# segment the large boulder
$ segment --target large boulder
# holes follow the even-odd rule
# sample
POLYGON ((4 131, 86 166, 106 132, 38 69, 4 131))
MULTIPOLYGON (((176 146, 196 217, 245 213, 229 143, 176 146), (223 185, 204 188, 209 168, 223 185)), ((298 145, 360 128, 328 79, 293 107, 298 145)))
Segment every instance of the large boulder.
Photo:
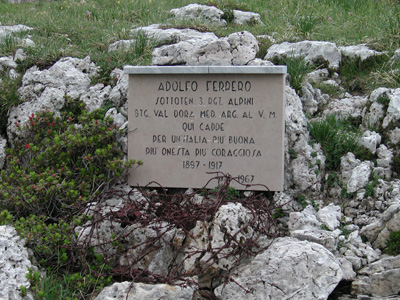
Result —
POLYGON ((191 39, 179 42, 178 44, 168 45, 154 49, 152 65, 240 65, 244 65, 254 59, 258 50, 258 43, 255 37, 250 33, 246 31, 233 33, 227 37, 210 41, 210 39, 191 39))
POLYGON ((90 56, 82 59, 67 57, 61 59, 48 69, 41 71, 35 66, 29 69, 24 75, 22 81, 22 85, 18 91, 22 99, 27 101, 36 99, 41 96, 41 95, 46 88, 54 88, 59 89, 65 93, 69 97, 74 99, 78 98, 88 90, 91 82, 91 78, 97 73, 98 68, 90 60, 90 56))
POLYGON ((332 253, 322 246, 313 242, 302 241, 292 238, 279 238, 266 250, 252 259, 249 264, 240 266, 232 275, 232 280, 225 285, 221 285, 215 289, 215 293, 221 300, 242 299, 321 299, 327 299, 330 294, 335 288, 342 278, 342 272, 338 262, 335 258, 332 253))
POLYGON ((173 286, 165 284, 150 284, 127 282, 122 282, 120 283, 114 283, 113 285, 102 290, 100 293, 94 300, 161 300, 159 299, 168 300, 192 300, 194 291, 192 288, 188 287, 173 286))
MULTIPOLYGON (((8 299, 17 300, 22 299, 20 287, 23 286, 28 289, 30 287, 30 283, 26 276, 29 268, 33 268, 29 259, 27 250, 24 246, 24 241, 20 239, 16 231, 13 227, 4 225, 5 226, 0 226, 0 299, 8 299)), ((24 299, 33 299, 32 295, 28 294, 24 299)))
POLYGON ((265 57, 266 60, 270 60, 276 58, 283 58, 288 57, 303 58, 309 63, 315 63, 319 65, 323 62, 327 62, 330 69, 338 69, 341 59, 341 53, 339 49, 335 43, 319 41, 300 41, 302 42, 292 43, 286 42, 279 44, 272 45, 269 49, 265 57))

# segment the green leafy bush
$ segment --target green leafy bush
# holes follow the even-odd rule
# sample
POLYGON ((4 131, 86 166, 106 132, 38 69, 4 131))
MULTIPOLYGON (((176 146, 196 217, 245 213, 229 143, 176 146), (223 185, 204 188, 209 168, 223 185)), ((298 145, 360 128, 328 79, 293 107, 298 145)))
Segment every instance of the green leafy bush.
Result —
POLYGON ((41 280, 35 273, 29 274, 34 295, 38 299, 83 299, 110 282, 111 278, 103 275, 109 271, 109 264, 93 252, 93 247, 81 254, 76 244, 76 236, 75 229, 90 219, 82 213, 85 205, 100 193, 107 190, 125 176, 129 168, 135 165, 135 161, 124 162, 122 153, 117 142, 122 131, 114 125, 111 118, 104 118, 104 111, 100 110, 90 113, 86 113, 82 104, 71 100, 60 116, 45 111, 29 117, 29 124, 24 127, 20 126, 21 136, 7 151, 7 162, 5 167, 0 173, 0 224, 12 224, 21 237, 25 238, 28 247, 33 250, 36 260, 40 267, 52 275, 41 280), (58 285, 60 289, 54 290, 53 285, 58 285), (68 288, 67 294, 61 292, 68 288), (93 272, 100 269, 105 272, 93 272))
POLYGON ((127 168, 132 166, 135 162, 124 163, 122 159, 123 155, 117 144, 117 139, 121 131, 112 123, 112 119, 103 119, 103 115, 99 112, 88 114, 83 111, 80 115, 65 112, 59 117, 51 112, 44 112, 30 116, 30 124, 24 128, 20 128, 24 137, 15 143, 14 147, 7 150, 7 167, 0 172, 0 195, 3 200, 1 206, 10 210, 15 216, 44 215, 50 218, 57 218, 74 212, 74 207, 79 207, 79 204, 89 201, 92 196, 106 190, 124 176, 127 168))

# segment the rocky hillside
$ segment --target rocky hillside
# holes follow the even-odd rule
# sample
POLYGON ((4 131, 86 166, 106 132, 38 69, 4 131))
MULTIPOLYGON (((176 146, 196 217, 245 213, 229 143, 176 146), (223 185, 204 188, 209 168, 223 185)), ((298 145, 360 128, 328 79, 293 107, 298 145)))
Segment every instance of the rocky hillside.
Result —
MULTIPOLYGON (((374 50, 364 44, 344 46, 322 41, 276 42, 273 36, 256 36, 247 31, 239 31, 222 38, 211 32, 154 24, 130 29, 131 39, 120 40, 109 45, 109 53, 127 51, 139 43, 152 43, 152 65, 231 65, 266 66, 286 63, 289 74, 286 88, 285 165, 285 191, 270 194, 242 193, 228 197, 222 188, 215 194, 200 195, 190 190, 175 198, 156 191, 139 191, 126 186, 123 178, 106 184, 97 185, 92 194, 83 189, 85 222, 74 223, 72 244, 80 246, 73 251, 88 249, 105 260, 119 280, 101 291, 95 299, 348 299, 397 299, 400 288, 400 164, 399 154, 400 134, 400 88, 379 87, 366 94, 349 75, 345 76, 344 66, 352 66, 355 72, 383 62, 394 65, 400 64, 400 49, 388 58, 388 52, 374 50), (100 186, 103 191, 114 190, 100 198, 92 197, 100 186)), ((92 83, 100 68, 89 58, 64 57, 48 67, 33 66, 22 74, 18 74, 18 66, 26 59, 25 47, 41 47, 29 38, 30 26, 0 26, 0 43, 14 34, 20 46, 13 56, 0 57, 0 71, 6 73, 11 80, 23 76, 17 92, 22 104, 11 107, 7 114, 7 124, 4 136, 0 136, 0 167, 3 171, 0 189, 0 208, 7 208, 16 220, 10 198, 10 186, 19 179, 10 177, 16 164, 6 148, 31 152, 24 166, 31 166, 29 160, 40 161, 35 145, 28 139, 44 118, 61 117, 68 107, 65 122, 70 122, 71 140, 81 135, 91 114, 105 108, 103 114, 96 115, 95 125, 110 117, 118 130, 113 141, 115 148, 126 157, 127 149, 127 77, 119 67, 110 73, 111 83, 92 83), (82 103, 88 119, 80 119, 71 105, 74 101, 82 103)), ((39 294, 33 288, 37 282, 25 276, 29 268, 40 268, 43 264, 38 257, 32 258, 18 237, 24 227, 2 212, 0 234, 0 299, 31 299, 39 294)), ((213 6, 193 4, 170 11, 172 18, 226 27, 224 12, 213 6)), ((230 22, 237 24, 257 24, 263 21, 257 13, 233 10, 230 22)), ((41 181, 32 182, 32 174, 21 170, 25 183, 38 191, 41 181)), ((91 155, 107 155, 95 151, 85 154, 84 166, 90 165, 91 155)), ((51 181, 62 174, 46 169, 51 181)), ((42 224, 59 224, 62 217, 58 216, 42 224)), ((22 205, 28 215, 40 209, 22 205)), ((53 124, 49 121, 43 132, 51 132, 53 124)), ((63 138, 60 130, 52 139, 63 138)), ((26 199, 32 199, 32 193, 26 190, 26 199)), ((39 245, 26 236, 29 245, 39 245)), ((64 245, 65 256, 71 248, 64 245)), ((46 147, 54 147, 43 138, 46 147)), ((55 206, 64 212, 65 206, 55 206)))

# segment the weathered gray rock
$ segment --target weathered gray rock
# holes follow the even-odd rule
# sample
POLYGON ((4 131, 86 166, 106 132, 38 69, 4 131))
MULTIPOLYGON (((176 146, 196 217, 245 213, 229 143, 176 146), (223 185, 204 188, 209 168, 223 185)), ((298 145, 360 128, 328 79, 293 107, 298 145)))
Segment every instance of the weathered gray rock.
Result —
POLYGON ((65 103, 65 94, 63 90, 57 88, 51 87, 46 87, 39 97, 23 103, 16 107, 11 108, 9 115, 8 121, 7 132, 9 140, 12 143, 15 138, 21 137, 24 131, 19 130, 19 127, 24 127, 30 123, 29 117, 39 112, 46 111, 51 111, 57 113, 61 110, 65 103))
POLYGON ((317 216, 319 220, 328 227, 328 229, 332 231, 336 229, 340 226, 340 221, 342 217, 342 214, 340 206, 330 203, 329 205, 322 208, 317 212, 317 216))
MULTIPOLYGON (((30 283, 26 276, 28 272, 28 269, 33 267, 29 259, 27 250, 24 246, 24 241, 20 239, 16 231, 13 227, 6 225, 8 226, 0 226, 0 299, 18 300, 22 300, 20 286, 24 286, 28 289, 30 287, 30 283)), ((29 299, 29 300, 33 299, 32 295, 28 292, 28 296, 23 299, 29 299)))
POLYGON ((247 65, 252 66, 273 66, 275 65, 271 62, 266 60, 258 59, 260 58, 256 58, 252 60, 247 63, 247 65))
POLYGON ((307 190, 310 192, 316 193, 320 191, 321 187, 321 182, 325 168, 325 163, 326 159, 320 146, 318 143, 313 144, 311 147, 304 138, 295 143, 292 149, 297 157, 292 160, 289 165, 287 169, 291 171, 292 179, 292 183, 296 189, 301 190, 307 190))
POLYGON ((390 232, 394 231, 398 231, 400 227, 400 204, 393 204, 381 215, 379 219, 372 223, 363 227, 360 232, 360 234, 366 236, 369 242, 371 242, 374 248, 378 248, 383 249, 386 247, 386 242, 389 238, 390 232))
POLYGON ((108 97, 111 91, 111 87, 109 86, 104 86, 104 85, 100 83, 90 87, 88 91, 81 95, 80 100, 81 100, 85 103, 85 107, 86 111, 91 112, 95 110, 100 108, 108 99, 108 97))
POLYGON ((270 60, 276 57, 295 57, 297 58, 302 57, 309 63, 313 63, 320 64, 322 60, 328 62, 329 68, 333 69, 337 69, 341 60, 341 53, 336 44, 328 42, 314 41, 300 41, 302 42, 292 43, 286 42, 279 44, 272 45, 269 49, 265 57, 266 60, 270 60))
POLYGON ((23 61, 25 60, 27 56, 23 49, 20 48, 16 50, 14 57, 14 61, 23 61))
MULTIPOLYGON (((126 246, 126 251, 115 258, 119 266, 131 266, 138 257, 139 253, 144 256, 134 264, 136 268, 144 270, 164 276, 168 274, 169 265, 173 262, 174 255, 172 246, 175 236, 180 235, 179 231, 173 228, 170 231, 167 222, 161 222, 155 223, 147 227, 142 227, 141 223, 134 223, 125 227, 121 222, 112 221, 106 218, 101 222, 99 222, 94 229, 89 222, 80 227, 76 228, 78 243, 88 245, 94 246, 95 253, 105 254, 111 256, 115 256, 116 249, 112 247, 111 243, 113 234, 116 236, 124 236, 122 243, 126 246), (160 234, 160 228, 166 228, 163 234, 163 239, 157 241, 156 237, 160 234), (146 254, 140 253, 145 249, 149 249, 153 250, 146 254)), ((125 207, 127 203, 125 200, 119 197, 112 197, 103 201, 102 204, 93 203, 88 206, 87 213, 95 218, 109 214, 112 212, 116 213, 125 207)), ((132 190, 129 186, 120 186, 117 190, 130 191, 130 198, 135 201, 141 201, 144 199, 141 193, 136 190, 132 190)))
POLYGON ((116 108, 111 108, 106 112, 105 117, 109 117, 113 119, 115 125, 119 127, 122 127, 127 121, 127 120, 122 114, 118 112, 116 108))
POLYGON ((259 24, 263 24, 263 22, 261 20, 260 14, 252 12, 236 10, 233 10, 233 22, 234 24, 243 25, 249 24, 252 25, 259 24))
POLYGON ((0 26, 0 40, 8 35, 15 33, 27 31, 32 30, 34 29, 31 27, 19 24, 18 25, 4 26, 0 26))
POLYGON ((322 94, 320 89, 316 88, 314 89, 312 85, 310 83, 306 82, 302 87, 302 93, 301 100, 303 104, 304 112, 309 114, 312 115, 318 111, 318 106, 326 104, 329 99, 329 96, 325 94, 322 94))
POLYGON ((193 40, 204 40, 210 42, 218 40, 218 37, 214 33, 210 32, 201 32, 196 30, 190 29, 163 28, 162 24, 154 24, 149 26, 139 27, 131 30, 129 34, 134 37, 140 34, 144 35, 151 40, 151 42, 158 46, 169 44, 173 44, 178 43, 182 41, 193 40))
POLYGON ((359 271, 359 276, 352 283, 352 294, 363 294, 386 297, 392 295, 398 295, 400 288, 400 256, 393 257, 385 257, 367 266, 359 271))
POLYGON ((378 99, 382 98, 386 98, 388 97, 387 93, 389 93, 390 89, 381 87, 381 88, 376 89, 370 94, 369 98, 369 102, 371 102, 371 106, 369 107, 368 111, 365 111, 365 113, 363 117, 363 124, 368 128, 378 128, 381 126, 383 118, 385 117, 386 111, 383 104, 378 101, 378 99))
POLYGON ((5 57, 0 57, 0 71, 4 70, 5 68, 10 69, 15 69, 17 67, 17 63, 15 62, 13 57, 12 56, 9 56, 5 57))
POLYGON ((194 291, 192 288, 188 287, 173 286, 165 284, 148 284, 140 283, 124 282, 119 283, 114 283, 112 286, 104 288, 101 292, 94 300, 161 300, 159 299, 168 300, 192 300, 193 295, 194 291))
POLYGON ((391 143, 395 144, 400 143, 400 128, 396 127, 395 129, 391 131, 389 135, 390 141, 391 143))
POLYGON ((74 99, 78 98, 88 90, 90 85, 91 79, 97 72, 98 68, 90 60, 90 56, 82 59, 68 57, 61 59, 57 62, 49 69, 41 71, 36 67, 31 68, 23 75, 22 84, 18 91, 22 99, 27 100, 37 99, 46 88, 56 88, 64 92, 68 96, 74 99))
POLYGON ((236 236, 236 241, 231 240, 231 245, 221 250, 218 254, 216 259, 211 260, 211 253, 208 252, 204 255, 201 253, 191 256, 184 261, 185 270, 190 272, 199 265, 204 266, 212 262, 213 269, 227 270, 231 268, 238 257, 225 257, 228 253, 233 251, 240 243, 245 241, 253 234, 253 229, 249 226, 246 231, 242 230, 249 222, 253 217, 249 210, 245 208, 239 203, 229 203, 220 207, 215 216, 214 220, 209 224, 199 221, 189 235, 185 244, 189 252, 196 251, 205 251, 210 247, 214 249, 218 249, 222 247, 230 240, 230 236, 234 236, 238 232, 236 236))
POLYGON ((289 238, 280 238, 275 241, 267 250, 257 256, 246 265, 241 266, 234 272, 233 276, 234 282, 230 282, 215 289, 215 293, 221 300, 244 299, 326 299, 342 278, 342 272, 338 263, 334 256, 326 249, 320 245, 315 243, 289 238), (251 293, 245 291, 250 289, 251 293))
POLYGON ((390 101, 389 104, 386 114, 386 116, 383 121, 382 125, 385 129, 392 121, 395 121, 400 120, 400 88, 392 90, 386 93, 390 101))
POLYGON ((319 83, 323 81, 328 80, 329 76, 329 70, 325 68, 323 69, 314 70, 306 75, 306 81, 312 83, 319 83))
POLYGON ((368 130, 366 131, 365 131, 362 137, 358 140, 358 144, 364 147, 368 150, 373 154, 375 154, 378 147, 381 142, 381 138, 380 134, 373 131, 368 130))
POLYGON ((198 4, 190 4, 181 8, 171 9, 170 11, 176 18, 188 20, 193 20, 204 21, 215 25, 224 26, 228 23, 221 17, 225 14, 223 11, 213 6, 202 5, 198 4))
POLYGON ((211 41, 208 39, 192 39, 183 41, 176 44, 164 46, 154 49, 152 64, 155 65, 180 65, 184 64, 189 65, 244 65, 255 58, 258 48, 258 43, 256 39, 251 33, 245 31, 243 32, 233 33, 227 37, 211 41))
POLYGON ((134 47, 136 42, 135 38, 131 40, 120 40, 113 43, 109 45, 108 50, 110 52, 115 51, 119 51, 121 50, 126 51, 134 47))
POLYGON ((361 117, 364 108, 368 100, 368 97, 346 95, 348 96, 341 99, 336 99, 333 101, 329 102, 324 111, 322 115, 334 114, 340 117, 347 117, 351 116, 355 118, 361 117))
POLYGON ((285 131, 286 139, 284 139, 289 141, 290 147, 293 147, 295 143, 303 137, 303 139, 308 140, 307 121, 303 111, 303 106, 301 100, 293 89, 286 85, 285 90, 286 97, 285 110, 285 122, 286 126, 285 131))
POLYGON ((313 207, 309 205, 301 212, 294 212, 290 213, 289 218, 288 227, 289 225, 290 236, 294 237, 300 240, 304 240, 317 243, 324 246, 327 250, 333 251, 336 249, 338 242, 338 238, 341 232, 338 230, 330 231, 321 229, 322 224, 321 220, 317 218, 317 213, 313 207))
POLYGON ((0 170, 2 169, 5 163, 6 157, 6 148, 7 140, 5 139, 0 135, 0 170))
POLYGON ((384 54, 384 53, 370 49, 366 44, 358 44, 360 45, 343 46, 339 47, 339 49, 342 53, 343 56, 346 56, 352 58, 360 58, 362 62, 363 61, 375 56, 379 56, 384 54))
POLYGON ((109 95, 109 100, 117 107, 121 106, 121 105, 127 101, 128 86, 128 82, 129 78, 128 74, 125 74, 123 70, 119 69, 115 69, 111 72, 110 77, 113 78, 116 82, 116 84, 112 89, 109 95))
POLYGON ((394 156, 393 151, 389 150, 385 145, 381 144, 377 150, 377 157, 378 155, 377 163, 377 167, 381 169, 378 175, 383 177, 387 179, 390 179, 392 174, 391 169, 391 165, 393 157, 394 156))
POLYGON ((364 162, 363 162, 352 170, 351 175, 347 183, 347 190, 349 193, 353 193, 362 188, 368 183, 371 172, 372 165, 371 162, 366 161, 364 162))

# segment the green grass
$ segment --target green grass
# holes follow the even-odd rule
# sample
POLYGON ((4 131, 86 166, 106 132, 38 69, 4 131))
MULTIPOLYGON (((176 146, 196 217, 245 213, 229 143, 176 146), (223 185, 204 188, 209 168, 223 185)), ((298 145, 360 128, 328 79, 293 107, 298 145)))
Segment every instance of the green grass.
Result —
POLYGON ((310 134, 321 146, 326 157, 326 166, 328 170, 338 170, 340 166, 340 162, 342 156, 349 152, 358 152, 360 148, 356 142, 359 137, 360 133, 357 126, 354 125, 351 118, 343 119, 339 118, 334 115, 329 115, 323 120, 309 122, 308 126, 310 134))

